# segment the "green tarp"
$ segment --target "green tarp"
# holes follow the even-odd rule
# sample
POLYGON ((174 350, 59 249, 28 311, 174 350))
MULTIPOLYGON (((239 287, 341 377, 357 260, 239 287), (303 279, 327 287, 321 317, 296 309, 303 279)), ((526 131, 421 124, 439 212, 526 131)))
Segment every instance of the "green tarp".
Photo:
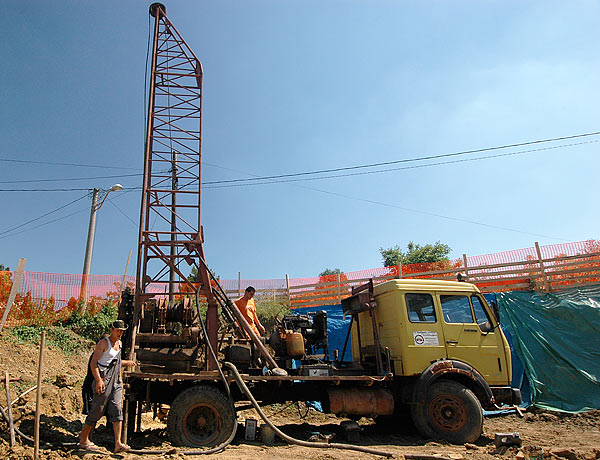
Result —
POLYGON ((533 392, 532 397, 534 405, 543 408, 571 412, 576 412, 600 408, 600 286, 562 290, 554 293, 526 292, 516 292, 500 293, 496 295, 500 310, 502 326, 512 335, 514 350, 522 361, 533 392))

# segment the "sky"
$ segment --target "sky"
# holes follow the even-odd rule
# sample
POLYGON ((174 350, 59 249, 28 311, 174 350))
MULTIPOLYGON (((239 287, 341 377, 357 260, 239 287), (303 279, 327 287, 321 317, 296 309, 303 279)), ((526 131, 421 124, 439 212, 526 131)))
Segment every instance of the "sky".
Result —
MULTIPOLYGON (((600 27, 600 1, 400 1, 352 0, 166 1, 167 15, 204 65, 203 136, 203 181, 303 172, 417 158, 600 131, 600 27)), ((390 166, 386 168, 420 166, 353 176, 251 186, 203 189, 202 214, 207 262, 222 279, 261 279, 317 276, 325 267, 353 271, 382 266, 379 247, 440 242, 452 247, 451 258, 543 245, 599 238, 600 218, 597 207, 600 134, 572 139, 390 166)), ((15 268, 20 257, 27 257, 27 271, 81 274, 88 228, 92 188, 108 189, 117 182, 128 188, 140 185, 143 165, 145 68, 149 29, 148 1, 39 1, 3 0, 0 5, 0 211, 0 263, 15 268), (63 191, 7 191, 59 189, 79 189, 63 191)), ((112 192, 98 213, 91 274, 123 274, 129 251, 137 252, 140 191, 112 192)), ((133 260, 127 273, 136 274, 133 260)), ((381 171, 381 167, 354 171, 381 171)))

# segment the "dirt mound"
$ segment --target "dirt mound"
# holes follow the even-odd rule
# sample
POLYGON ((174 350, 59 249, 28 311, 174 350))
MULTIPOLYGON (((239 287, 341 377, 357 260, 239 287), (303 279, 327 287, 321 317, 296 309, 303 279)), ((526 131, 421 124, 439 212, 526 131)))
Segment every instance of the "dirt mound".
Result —
MULTIPOLYGON (((396 458, 402 458, 402 454, 421 455, 438 455, 455 460, 483 459, 600 460, 600 409, 578 414, 565 414, 531 409, 523 418, 515 414, 486 418, 483 435, 475 443, 462 446, 456 446, 429 441, 421 437, 407 419, 391 423, 379 423, 375 420, 363 418, 359 422, 361 428, 359 444, 394 453, 396 458), (497 449, 494 444, 495 434, 519 432, 523 443, 520 448, 497 449)), ((101 425, 94 431, 93 440, 103 449, 102 453, 93 453, 76 450, 75 443, 85 417, 81 413, 81 388, 91 348, 78 354, 65 355, 61 350, 49 346, 46 350, 43 377, 40 440, 53 445, 41 445, 40 458, 46 460, 71 459, 98 459, 108 456, 113 445, 112 428, 101 425)), ((351 460, 375 458, 371 455, 333 449, 325 450, 286 445, 281 441, 270 447, 254 442, 243 440, 243 423, 246 418, 259 418, 244 403, 239 409, 239 428, 237 437, 229 448, 214 457, 225 459, 254 460, 258 457, 283 457, 287 459, 351 460)), ((344 431, 340 427, 341 418, 309 410, 301 403, 301 407, 278 405, 268 406, 265 410, 282 430, 290 435, 306 440, 315 435, 331 437, 333 442, 346 442, 344 431)), ((38 346, 30 344, 16 343, 4 337, 0 339, 0 376, 7 368, 12 376, 22 379, 11 384, 12 400, 37 382, 38 346)), ((133 435, 129 441, 134 448, 166 450, 173 449, 167 438, 164 424, 149 413, 142 416, 143 431, 133 435)), ((33 436, 33 423, 35 407, 35 390, 12 406, 18 428, 27 435, 33 436)), ((28 442, 9 448, 7 427, 2 419, 0 423, 0 459, 23 460, 33 458, 33 449, 28 442)), ((178 452, 155 457, 160 458, 194 458, 178 452)), ((119 455, 112 458, 139 459, 144 457, 135 454, 119 455)), ((1 384, 0 405, 6 406, 5 393, 1 384)))

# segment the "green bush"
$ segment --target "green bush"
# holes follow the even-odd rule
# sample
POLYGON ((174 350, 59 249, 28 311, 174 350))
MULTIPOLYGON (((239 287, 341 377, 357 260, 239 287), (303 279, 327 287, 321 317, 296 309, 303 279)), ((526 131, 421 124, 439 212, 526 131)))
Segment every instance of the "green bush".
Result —
POLYGON ((256 299, 256 307, 257 315, 261 323, 265 328, 267 335, 274 330, 276 326, 284 315, 290 314, 290 309, 288 305, 282 302, 275 300, 260 300, 256 299))
POLYGON ((63 326, 68 327, 81 336, 96 342, 101 339, 103 335, 110 332, 110 326, 117 318, 119 312, 116 305, 109 303, 98 312, 92 315, 88 313, 82 314, 77 311, 71 314, 68 319, 63 322, 63 326))
POLYGON ((31 325, 17 326, 9 329, 13 339, 20 343, 31 343, 38 344, 41 340, 41 332, 46 329, 46 344, 62 350, 66 354, 73 354, 83 350, 89 349, 90 342, 80 337, 72 331, 64 327, 60 326, 47 327, 31 325))

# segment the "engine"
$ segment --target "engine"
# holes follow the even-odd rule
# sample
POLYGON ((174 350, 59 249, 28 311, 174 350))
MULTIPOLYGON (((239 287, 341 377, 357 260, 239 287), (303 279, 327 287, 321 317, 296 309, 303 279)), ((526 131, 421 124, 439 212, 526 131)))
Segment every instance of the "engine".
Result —
POLYGON ((328 359, 329 351, 327 325, 327 314, 324 310, 319 312, 301 315, 287 315, 282 318, 279 328, 269 336, 269 345, 275 350, 276 356, 283 358, 328 359))

